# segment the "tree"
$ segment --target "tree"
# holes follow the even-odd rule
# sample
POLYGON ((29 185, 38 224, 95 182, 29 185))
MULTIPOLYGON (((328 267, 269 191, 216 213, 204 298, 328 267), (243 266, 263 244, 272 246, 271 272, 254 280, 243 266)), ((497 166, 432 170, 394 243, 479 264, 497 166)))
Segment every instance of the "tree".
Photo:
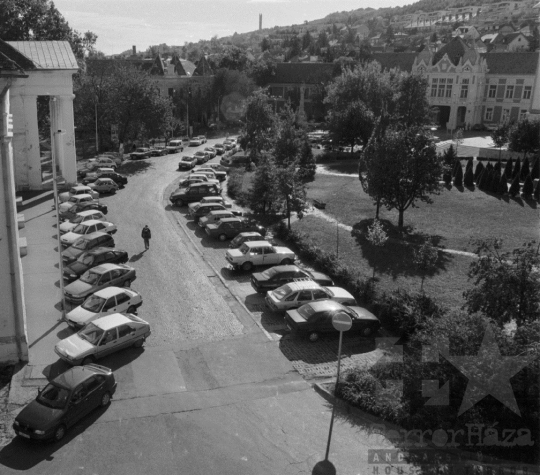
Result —
POLYGON ((540 36, 537 25, 533 25, 532 30, 532 34, 530 38, 529 39, 529 52, 534 52, 538 49, 540 48, 540 36))
POLYGON ((499 181, 498 193, 502 195, 506 194, 508 191, 507 180, 507 178, 506 174, 503 173, 499 181))
POLYGON ((511 157, 507 160, 504 170, 504 174, 508 177, 512 177, 513 169, 513 161, 511 157))
POLYGON ((513 171, 512 172, 512 178, 515 178, 517 175, 518 180, 520 179, 521 169, 521 161, 518 159, 516 159, 516 160, 513 171))
POLYGON ((432 203, 431 195, 440 193, 441 187, 439 181, 443 169, 443 165, 436 152, 436 148, 430 137, 419 128, 411 128, 402 130, 388 129, 386 134, 373 141, 363 155, 363 160, 366 165, 366 179, 369 184, 368 190, 375 192, 375 198, 379 196, 382 203, 389 209, 396 209, 399 215, 398 222, 399 229, 404 227, 404 212, 418 201, 432 203), (383 183, 382 188, 377 183, 383 183))
POLYGON ((519 195, 520 187, 519 177, 517 174, 512 181, 511 185, 508 192, 513 197, 515 197, 518 193, 519 195))
POLYGON ((262 53, 263 52, 268 50, 271 48, 271 44, 268 38, 266 37, 264 37, 261 42, 260 45, 262 53))
POLYGON ((265 92, 261 90, 256 92, 248 98, 246 106, 246 123, 244 132, 242 136, 241 145, 243 149, 250 152, 250 155, 255 159, 251 161, 256 162, 262 150, 269 147, 275 130, 275 116, 269 102, 269 98, 265 92))
MULTIPOLYGON (((388 239, 388 236, 384 229, 381 222, 377 219, 375 219, 372 224, 368 227, 367 231, 366 238, 371 245, 375 247, 382 248, 385 244, 388 239)), ((377 266, 373 265, 373 269, 372 282, 374 285, 375 277, 376 267, 377 266)))
POLYGON ((519 121, 511 130, 509 134, 509 149, 518 152, 522 152, 524 157, 529 153, 532 153, 540 148, 540 121, 524 119, 519 121))
POLYGON ((281 168, 285 168, 290 166, 295 165, 300 148, 300 144, 297 131, 295 126, 296 118, 295 114, 288 104, 280 114, 279 118, 276 122, 276 133, 274 140, 273 154, 276 165, 281 168))
POLYGON ((472 167, 468 168, 466 168, 466 172, 465 173, 463 182, 466 187, 471 188, 474 186, 474 175, 472 169, 472 167))
POLYGON ((498 239, 490 239, 475 242, 478 258, 471 263, 468 274, 469 278, 473 281, 473 287, 464 293, 465 305, 469 312, 479 312, 492 319, 501 326, 511 321, 515 321, 519 327, 529 321, 537 320, 540 316, 540 281, 537 274, 540 263, 540 258, 535 242, 530 242, 510 252, 502 250, 502 241, 498 239))
POLYGON ((508 142, 509 138, 509 129, 508 124, 504 123, 499 125, 496 129, 491 132, 491 137, 495 146, 499 148, 499 162, 501 158, 502 147, 508 142))
POLYGON ((482 162, 478 162, 477 166, 476 166, 474 174, 475 182, 478 184, 481 173, 483 172, 485 168, 482 162))
POLYGON ((535 157, 531 170, 531 176, 533 180, 536 179, 540 178, 540 161, 538 157, 535 157))
POLYGON ((452 143, 445 151, 442 155, 443 171, 443 179, 447 185, 450 185, 452 180, 453 174, 453 170, 455 169, 456 163, 460 163, 459 162, 452 143))
POLYGON ((288 228, 290 231, 290 221, 291 213, 295 212, 299 213, 304 211, 306 207, 306 191, 304 183, 299 181, 295 173, 294 164, 286 168, 278 168, 276 173, 277 181, 277 185, 278 199, 281 203, 281 205, 285 212, 288 223, 288 228))
POLYGON ((439 257, 437 248, 433 246, 431 240, 426 240, 423 244, 414 250, 413 257, 413 261, 416 267, 421 273, 421 288, 420 290, 423 294, 423 284, 427 273, 432 272, 435 268, 439 257))
POLYGON ((463 171, 461 165, 458 167, 454 177, 454 186, 458 187, 462 187, 463 185, 463 171))
POLYGON ((278 196, 277 189, 277 170, 274 162, 268 155, 260 160, 255 170, 252 183, 247 195, 250 208, 256 213, 266 214, 274 212, 278 196))
POLYGON ((297 176, 300 181, 305 182, 313 181, 315 177, 316 171, 316 161, 312 151, 311 146, 309 142, 305 136, 301 143, 297 164, 298 166, 296 173, 297 176))
POLYGON ((463 131, 460 127, 460 129, 458 129, 454 135, 454 139, 456 146, 456 155, 458 152, 459 144, 460 146, 463 142, 463 131))
POLYGON ((534 184, 530 174, 525 178, 525 179, 522 190, 522 194, 525 198, 529 199, 532 195, 534 190, 534 184))
POLYGON ((528 156, 527 158, 526 156, 521 167, 520 174, 520 180, 523 181, 527 178, 526 177, 530 174, 530 168, 528 156))
POLYGON ((473 158, 471 157, 470 156, 466 163, 466 173, 470 169, 472 173, 473 167, 473 158))
POLYGON ((306 31, 302 37, 302 49, 304 50, 308 50, 312 44, 313 43, 313 39, 309 31, 307 29, 306 31))
POLYGON ((536 201, 540 202, 540 182, 537 182, 536 185, 535 189, 534 194, 533 196, 536 201))

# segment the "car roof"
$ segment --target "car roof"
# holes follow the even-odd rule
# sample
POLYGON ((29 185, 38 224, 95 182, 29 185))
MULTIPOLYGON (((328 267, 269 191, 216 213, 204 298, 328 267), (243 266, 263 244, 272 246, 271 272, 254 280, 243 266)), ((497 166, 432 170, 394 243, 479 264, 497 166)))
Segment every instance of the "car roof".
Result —
POLYGON ((58 376, 54 378, 53 382, 67 389, 72 389, 81 383, 85 381, 91 376, 96 373, 91 369, 83 366, 74 366, 58 376))
POLYGON ((287 285, 291 290, 292 291, 299 291, 301 290, 321 288, 321 286, 315 282, 310 280, 303 280, 305 281, 291 282, 284 285, 287 285))
POLYGON ((214 210, 210 211, 211 216, 212 215, 216 215, 227 214, 227 215, 232 214, 232 211, 225 209, 220 209, 218 210, 214 210))
POLYGON ((89 255, 90 254, 101 254, 105 252, 111 251, 115 251, 117 252, 121 250, 119 250, 114 248, 104 247, 98 247, 93 249, 92 249, 89 251, 87 251, 89 255))
POLYGON ((101 177, 96 181, 102 181, 111 182, 115 183, 114 182, 111 178, 105 177, 101 177))
POLYGON ((88 226, 96 224, 102 222, 101 220, 95 219, 90 219, 92 220, 88 220, 80 224, 85 224, 83 225, 88 226))
POLYGON ((324 300, 320 301, 315 301, 306 305, 310 305, 315 312, 320 312, 324 311, 324 312, 340 310, 344 307, 341 304, 335 301, 331 300, 324 300))
POLYGON ((279 272, 295 272, 300 270, 301 271, 302 269, 295 265, 278 265, 280 266, 275 266, 270 269, 278 269, 279 272))
POLYGON ((111 314, 100 318, 93 321, 92 323, 101 329, 105 331, 118 326, 125 323, 130 323, 134 322, 126 316, 119 313, 114 313, 116 314, 111 314))
POLYGON ((240 218, 236 217, 228 217, 220 220, 220 222, 240 222, 241 220, 240 218))
POLYGON ((127 289, 120 287, 110 286, 112 287, 107 287, 96 292, 93 294, 95 295, 106 299, 124 292, 127 289))
POLYGON ((223 206, 224 205, 220 202, 216 202, 218 201, 214 202, 208 202, 200 203, 200 207, 209 207, 219 205, 219 206, 223 206))
POLYGON ((71 189, 77 189, 75 190, 84 189, 91 189, 86 185, 75 185, 70 188, 71 189))
POLYGON ((96 273, 102 274, 111 270, 119 268, 123 268, 117 264, 109 263, 104 263, 92 268, 91 270, 96 273))
MULTIPOLYGON (((101 213, 101 211, 94 209, 90 209, 92 210, 84 210, 77 213, 76 214, 80 216, 88 216, 96 213, 97 212, 101 213)), ((93 221, 92 219, 91 221, 93 221)))
POLYGON ((259 240, 261 241, 255 241, 245 242, 244 245, 246 245, 249 247, 272 247, 272 244, 267 241, 259 240))

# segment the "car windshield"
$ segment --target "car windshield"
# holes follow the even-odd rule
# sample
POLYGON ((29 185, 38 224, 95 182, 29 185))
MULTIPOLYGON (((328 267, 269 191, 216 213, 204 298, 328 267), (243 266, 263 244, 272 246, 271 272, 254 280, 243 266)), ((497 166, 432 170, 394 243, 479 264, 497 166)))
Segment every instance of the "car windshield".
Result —
POLYGON ((83 339, 94 345, 97 345, 101 338, 105 330, 103 330, 92 323, 88 323, 83 329, 78 332, 78 336, 83 339))
POLYGON ((82 223, 78 225, 71 231, 78 234, 85 234, 87 227, 85 224, 82 223))
POLYGON ((84 216, 76 216, 69 221, 73 224, 77 224, 83 222, 84 218, 84 216))
POLYGON ((69 391, 65 388, 56 385, 50 382, 39 394, 36 400, 41 404, 45 406, 57 409, 61 409, 64 408, 68 400, 69 395, 69 391))
POLYGON ((282 300, 292 292, 292 290, 289 285, 285 285, 281 287, 280 287, 273 292, 274 296, 279 300, 281 301, 282 300))
POLYGON ((192 160, 192 158, 190 157, 183 157, 182 160, 183 161, 187 162, 191 162, 192 160))
POLYGON ((204 153, 199 151, 200 152, 196 152, 195 155, 196 156, 205 156, 204 153))
POLYGON ((250 248, 245 243, 240 247, 239 251, 245 254, 250 252, 250 248))
POLYGON ((139 148, 135 150, 137 151, 135 152, 144 152, 147 150, 143 148, 139 148))
POLYGON ((103 298, 95 295, 91 295, 82 305, 82 308, 86 310, 91 312, 98 313, 101 309, 106 300, 106 299, 103 298))
POLYGON ((72 247, 76 249, 83 250, 87 249, 90 245, 90 241, 85 239, 79 239, 74 243, 72 247))
POLYGON ((201 206, 200 203, 196 203, 198 204, 194 204, 193 208, 192 206, 193 211, 197 211, 200 207, 201 206))
POLYGON ((94 256, 86 254, 82 254, 77 260, 78 262, 83 264, 86 265, 90 265, 92 264, 94 260, 94 256))
POLYGON ((96 273, 91 270, 85 272, 80 278, 81 281, 85 283, 92 285, 96 284, 99 280, 101 274, 96 273))
POLYGON ((76 196, 72 196, 68 201, 74 203, 78 201, 80 199, 76 196))
POLYGON ((298 309, 298 313, 306 320, 315 313, 315 311, 310 304, 307 304, 302 306, 298 309))

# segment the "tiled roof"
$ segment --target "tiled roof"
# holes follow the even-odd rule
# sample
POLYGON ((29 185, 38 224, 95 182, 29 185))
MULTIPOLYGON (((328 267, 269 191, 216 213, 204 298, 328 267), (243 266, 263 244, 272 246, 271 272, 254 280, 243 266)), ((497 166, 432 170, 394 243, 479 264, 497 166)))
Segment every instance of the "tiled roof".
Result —
POLYGON ((310 84, 318 84, 322 82, 326 82, 331 79, 334 67, 334 63, 328 63, 306 62, 304 63, 277 63, 275 76, 271 80, 272 83, 299 84, 305 83, 310 84))
POLYGON ((204 56, 202 56, 199 61, 195 70, 193 73, 194 76, 209 76, 213 75, 213 72, 208 62, 204 56))
POLYGON ((416 57, 419 53, 410 53, 400 52, 396 53, 372 53, 372 59, 380 63, 383 69, 388 69, 397 68, 403 71, 411 71, 416 57))
POLYGON ((537 69, 539 53, 537 52, 515 52, 511 53, 485 53, 480 55, 487 60, 488 74, 522 75, 535 75, 537 69))
POLYGON ((444 56, 446 53, 452 63, 457 66, 461 57, 462 57, 469 48, 463 40, 459 37, 455 37, 434 54, 432 64, 434 65, 438 63, 444 56))
POLYGON ((193 74, 196 68, 195 64, 190 61, 182 59, 180 59, 180 61, 182 68, 185 72, 187 76, 193 76, 193 74))
POLYGON ((32 61, 37 69, 56 70, 71 70, 79 68, 75 57, 68 42, 66 41, 9 41, 7 43, 32 61))

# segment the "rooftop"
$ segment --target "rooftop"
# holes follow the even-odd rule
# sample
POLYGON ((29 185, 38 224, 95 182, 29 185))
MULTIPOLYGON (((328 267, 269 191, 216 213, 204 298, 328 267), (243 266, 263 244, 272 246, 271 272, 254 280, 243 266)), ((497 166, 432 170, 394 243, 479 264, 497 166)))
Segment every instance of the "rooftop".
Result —
POLYGON ((8 41, 7 43, 32 62, 36 69, 55 70, 77 70, 79 67, 70 45, 67 41, 8 41))
POLYGON ((100 318, 93 321, 92 323, 101 329, 105 331, 110 329, 126 323, 131 323, 133 320, 129 318, 125 315, 118 313, 114 313, 100 318))

